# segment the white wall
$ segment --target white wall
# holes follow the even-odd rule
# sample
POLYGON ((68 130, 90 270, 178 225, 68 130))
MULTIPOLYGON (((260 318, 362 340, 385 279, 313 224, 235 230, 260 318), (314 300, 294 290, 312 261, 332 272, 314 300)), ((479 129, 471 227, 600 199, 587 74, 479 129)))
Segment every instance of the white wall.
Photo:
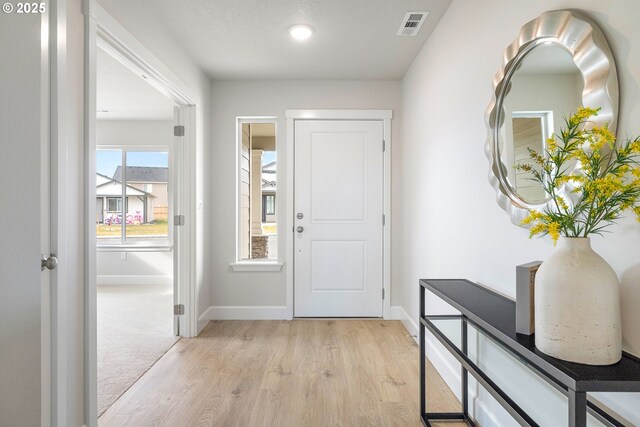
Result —
MULTIPOLYGON (((501 63, 504 50, 517 36, 521 25, 547 10, 573 7, 585 10, 598 21, 609 41, 617 60, 621 89, 620 134, 640 134, 640 27, 636 26, 640 16, 637 1, 551 0, 532 2, 497 0, 481 2, 455 0, 403 79, 403 144, 398 154, 402 166, 394 173, 395 204, 394 243, 393 264, 394 284, 401 287, 400 298, 411 319, 418 319, 418 278, 468 278, 511 296, 515 295, 515 266, 529 261, 547 258, 554 248, 547 238, 528 240, 528 231, 512 225, 507 215, 495 202, 495 194, 487 179, 489 165, 484 153, 486 135, 485 112, 491 98, 492 80, 501 63)), ((625 349, 640 354, 640 235, 640 225, 630 217, 611 229, 614 233, 592 239, 594 247, 616 270, 623 284, 623 328, 625 349)), ((617 395, 609 404, 635 423, 640 423, 640 395, 617 395)), ((447 309, 430 297, 427 308, 433 312, 447 309)), ((439 367, 448 378, 446 366, 440 363, 439 367)))
POLYGON ((164 252, 127 252, 124 260, 122 257, 123 252, 97 252, 97 268, 98 284, 111 284, 124 285, 172 283, 173 267, 173 258, 171 250, 164 252))
MULTIPOLYGON (((286 194, 286 177, 287 169, 284 164, 287 149, 285 109, 393 109, 394 119, 392 123, 394 157, 396 148, 400 143, 400 83, 391 81, 214 81, 212 89, 213 106, 212 121, 212 150, 207 158, 207 171, 206 182, 219 184, 210 186, 210 197, 207 236, 210 236, 205 255, 210 261, 206 281, 212 285, 211 305, 216 306, 285 306, 285 270, 292 267, 285 265, 280 272, 233 272, 229 264, 235 261, 236 247, 236 196, 235 191, 236 161, 236 116, 277 116, 278 194, 286 194)), ((278 254, 286 254, 285 233, 280 233, 278 239, 278 254)), ((282 213, 286 211, 286 197, 278 196, 276 212, 282 213)), ((392 301, 396 294, 392 293, 392 301)))
POLYGON ((134 146, 139 145, 162 145, 171 146, 173 143, 173 121, 161 120, 98 120, 96 126, 96 143, 98 146, 103 145, 130 145, 134 146))

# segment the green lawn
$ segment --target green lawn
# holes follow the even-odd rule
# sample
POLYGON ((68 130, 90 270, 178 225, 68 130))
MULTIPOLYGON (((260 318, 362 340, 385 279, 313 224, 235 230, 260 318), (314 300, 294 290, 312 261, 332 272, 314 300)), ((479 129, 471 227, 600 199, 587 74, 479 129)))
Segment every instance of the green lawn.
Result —
MULTIPOLYGON (((134 237, 134 236, 167 235, 168 233, 168 225, 167 221, 158 221, 148 224, 127 224, 127 236, 134 237)), ((117 224, 111 225, 97 224, 96 231, 97 229, 97 237, 116 237, 121 235, 121 225, 117 224)))
POLYGON ((276 234, 277 230, 276 224, 274 223, 267 223, 269 224, 263 223, 262 226, 262 230, 263 234, 276 234))

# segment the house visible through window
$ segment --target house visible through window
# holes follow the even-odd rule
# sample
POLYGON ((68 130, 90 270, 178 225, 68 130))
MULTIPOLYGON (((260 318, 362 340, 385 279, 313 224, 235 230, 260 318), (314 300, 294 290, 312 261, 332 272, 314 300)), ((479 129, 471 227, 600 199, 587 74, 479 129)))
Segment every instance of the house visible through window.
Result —
POLYGON ((275 122, 257 122, 240 120, 239 133, 239 199, 238 216, 239 226, 238 247, 238 260, 277 260, 277 240, 276 207, 277 192, 276 177, 276 135, 275 122))
POLYGON ((112 244, 161 245, 169 244, 169 228, 168 224, 170 200, 168 192, 169 178, 169 153, 167 148, 151 149, 130 149, 126 147, 98 149, 96 156, 96 229, 98 245, 112 244))

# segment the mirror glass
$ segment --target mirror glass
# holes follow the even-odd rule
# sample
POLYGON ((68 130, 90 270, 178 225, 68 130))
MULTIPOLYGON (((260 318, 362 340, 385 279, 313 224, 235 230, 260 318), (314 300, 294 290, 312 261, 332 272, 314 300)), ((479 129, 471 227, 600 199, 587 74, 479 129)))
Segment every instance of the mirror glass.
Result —
POLYGON ((544 155, 547 139, 564 127, 564 119, 576 111, 582 104, 582 95, 584 84, 580 70, 576 66, 570 53, 558 43, 546 42, 535 47, 525 56, 508 83, 509 89, 504 99, 502 107, 503 120, 498 120, 502 125, 500 132, 499 156, 504 166, 508 183, 521 199, 529 204, 538 204, 546 202, 547 198, 541 183, 534 181, 531 172, 517 171, 514 166, 519 163, 530 163, 529 148, 544 155))

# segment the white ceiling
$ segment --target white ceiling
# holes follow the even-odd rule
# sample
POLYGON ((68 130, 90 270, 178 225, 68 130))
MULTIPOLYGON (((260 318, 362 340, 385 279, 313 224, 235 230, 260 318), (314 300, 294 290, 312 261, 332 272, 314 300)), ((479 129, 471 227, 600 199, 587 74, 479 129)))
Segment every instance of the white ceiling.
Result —
POLYGON ((140 76, 136 74, 103 50, 97 49, 97 119, 105 120, 173 120, 173 101, 168 98, 153 87, 140 76), (101 112, 105 110, 110 113, 101 112))
POLYGON ((251 126, 251 135, 258 137, 275 137, 275 124, 271 123, 252 123, 251 126))
POLYGON ((384 79, 397 80, 402 78, 415 57, 452 0, 183 0, 142 0, 147 10, 161 21, 196 62, 213 79, 384 79), (395 36, 407 11, 428 11, 429 15, 417 36, 413 37, 395 36), (294 41, 288 34, 288 27, 299 23, 311 24, 315 29, 315 34, 305 42, 294 41))

